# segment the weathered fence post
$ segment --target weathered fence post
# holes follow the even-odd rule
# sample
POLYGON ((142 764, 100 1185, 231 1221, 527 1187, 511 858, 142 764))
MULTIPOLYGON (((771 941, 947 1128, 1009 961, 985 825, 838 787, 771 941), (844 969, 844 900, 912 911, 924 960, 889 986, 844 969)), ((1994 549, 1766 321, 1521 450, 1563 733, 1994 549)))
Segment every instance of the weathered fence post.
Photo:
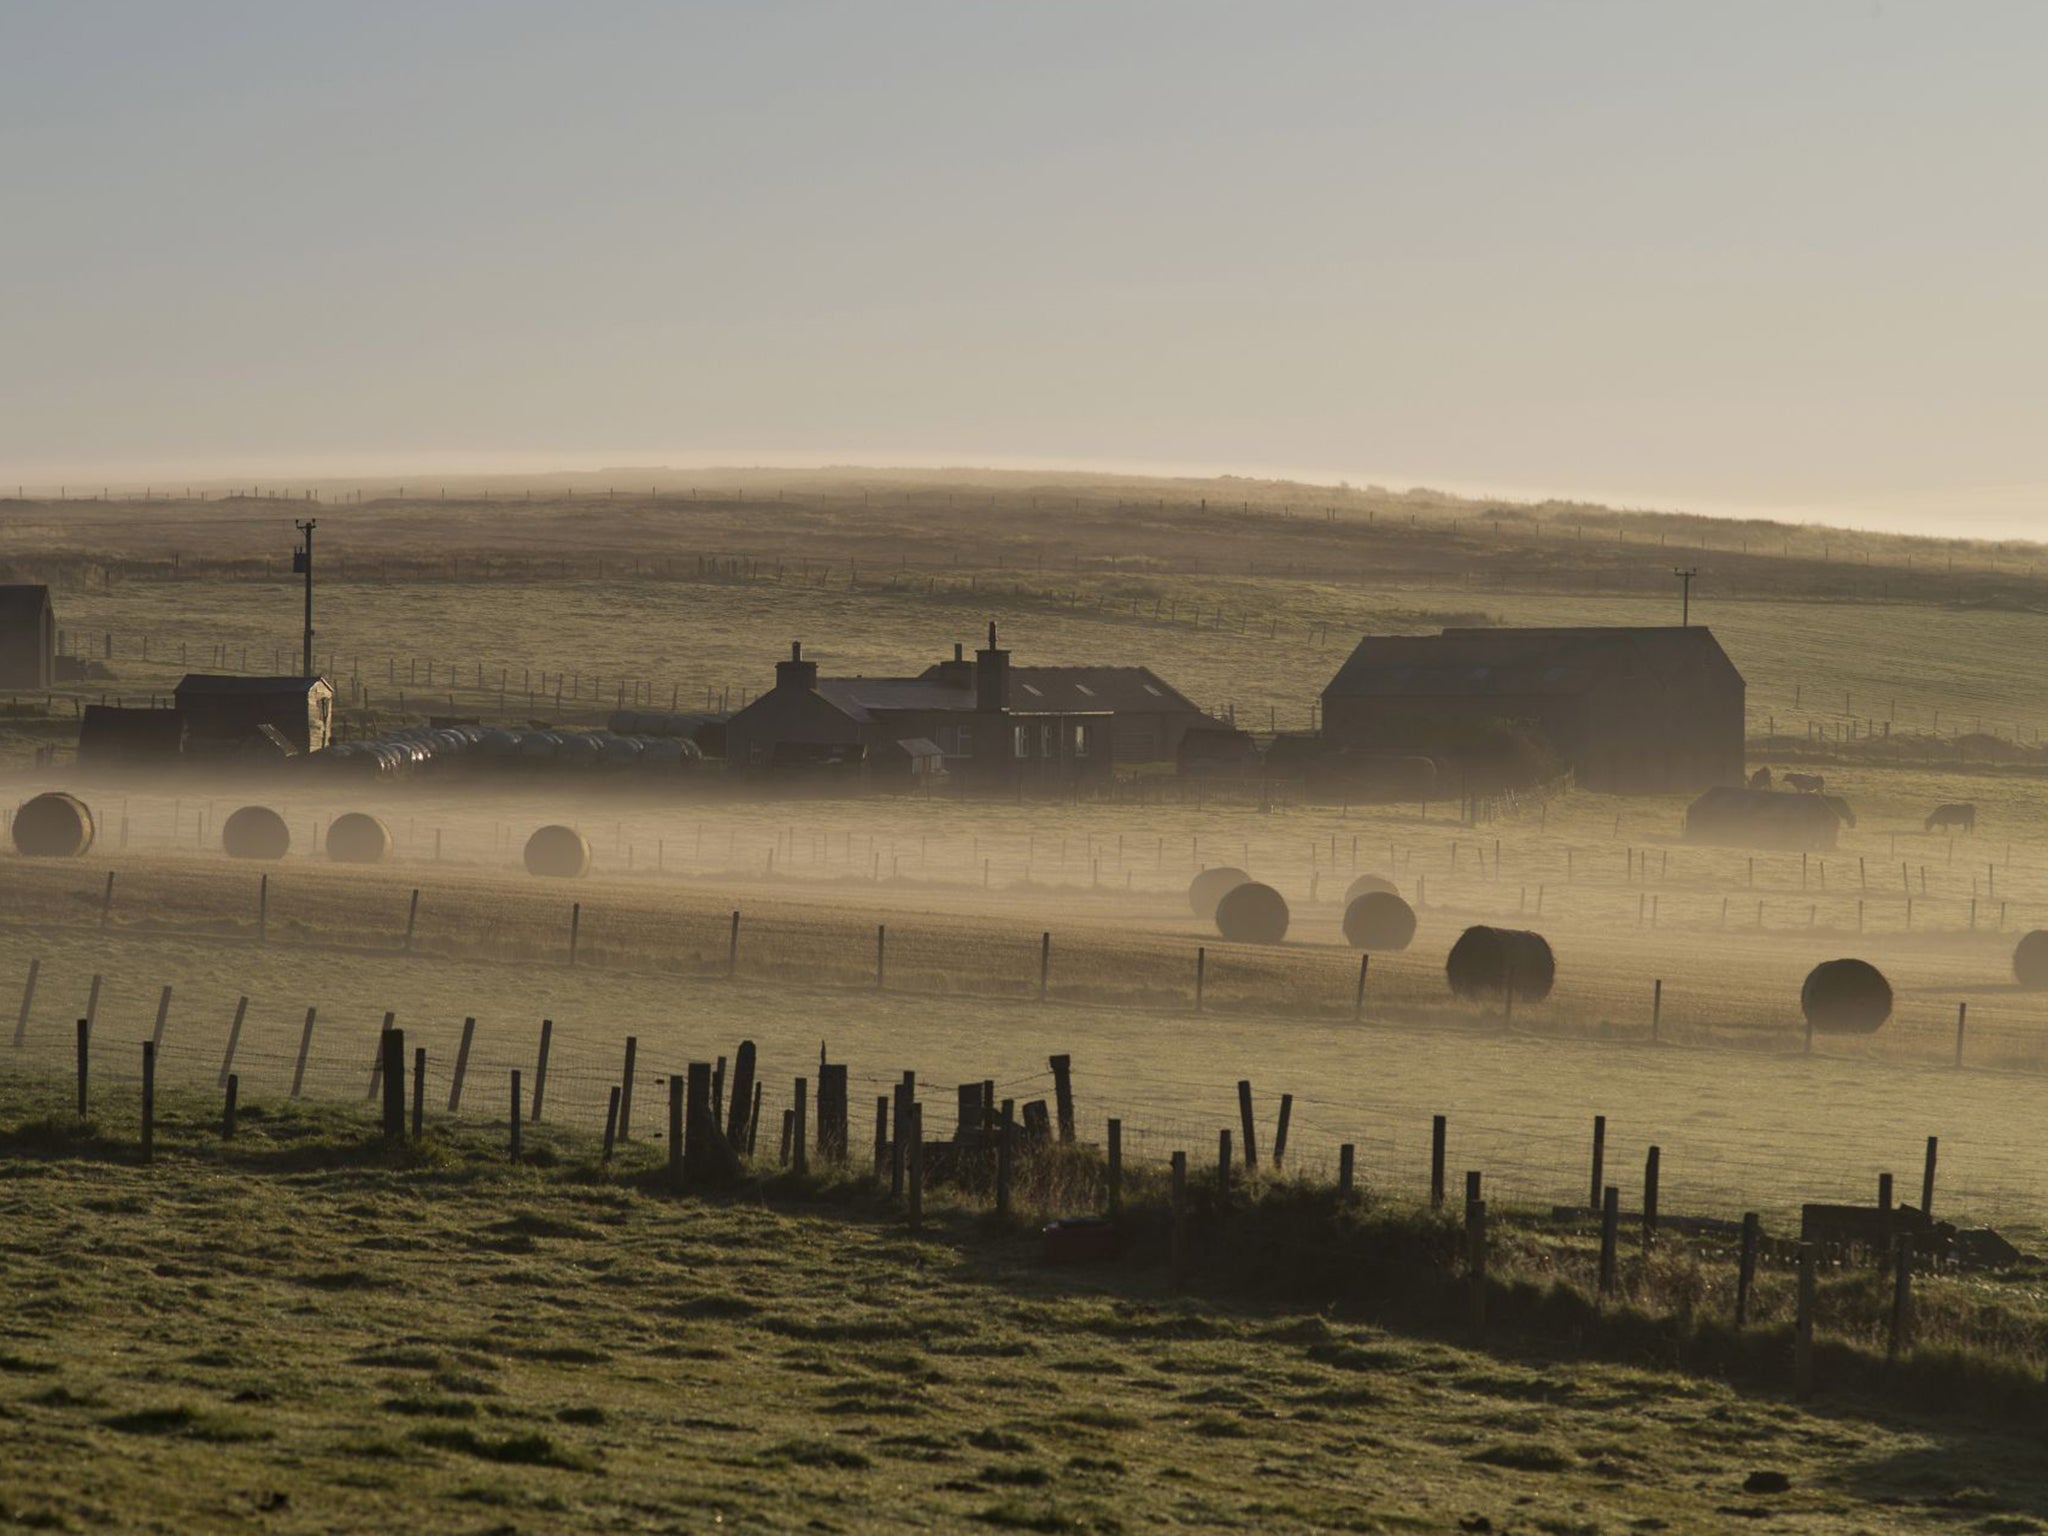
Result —
POLYGON ((1760 1232, 1758 1212, 1746 1212, 1742 1219, 1738 1276, 1734 1318, 1734 1328, 1741 1329, 1747 1324, 1753 1290, 1760 1232))
POLYGON ((891 1118, 895 1132, 891 1142, 890 1161, 890 1198, 894 1200, 903 1197, 907 1147, 904 1139, 908 1129, 909 1107, 914 1097, 914 1074, 907 1072, 895 1087, 891 1118))
POLYGON ((684 1182, 685 1130, 684 1110, 685 1078, 672 1072, 668 1079, 668 1174, 671 1187, 680 1190, 684 1182))
POLYGON ((404 1033, 402 1029, 388 1028, 380 1036, 380 1063, 382 1070, 383 1099, 382 1104, 382 1133, 387 1140, 402 1140, 405 1132, 405 1060, 404 1033))
POLYGON ((1198 946, 1197 954, 1195 996, 1195 1012, 1203 1012, 1204 1002, 1206 957, 1206 946, 1198 946))
POLYGON ((1606 1119, 1604 1115, 1596 1115, 1593 1121, 1589 1209, 1598 1210, 1604 1183, 1604 1157, 1606 1133, 1606 1119))
POLYGON ((427 1052, 425 1047, 417 1047, 413 1056, 413 1080, 411 1126, 411 1137, 416 1141, 422 1136, 424 1127, 425 1082, 426 1074, 427 1052))
POLYGON ((567 963, 572 967, 577 963, 580 931, 580 902, 572 902, 572 908, 569 928, 568 959, 567 963))
POLYGON ((1038 997, 1041 1002, 1046 1001, 1048 994, 1051 940, 1050 931, 1044 931, 1041 936, 1040 967, 1038 997))
POLYGON ((792 1116, 794 1169, 800 1176, 808 1171, 807 1141, 808 1137, 808 1082, 804 1077, 794 1079, 792 1116))
POLYGON ((1661 1017, 1663 981, 1660 977, 1653 981, 1653 1003, 1650 1038, 1653 1044, 1659 1043, 1661 1036, 1661 1017))
POLYGON ((16 1049, 21 1049, 24 1045, 40 968, 40 958, 31 958, 23 993, 13 1043, 16 1049))
POLYGON ((1444 1204, 1445 1192, 1445 1163, 1447 1132, 1447 1117, 1437 1114, 1432 1121, 1432 1133, 1430 1175, 1430 1209, 1439 1211, 1444 1204))
POLYGON ((876 1099, 876 1111, 874 1137, 874 1172, 878 1179, 885 1176, 888 1158, 890 1100, 888 1095, 878 1095, 876 1099))
POLYGON ((475 1017, 465 1017, 453 1071, 448 1106, 448 1114, 453 1115, 458 1113, 476 1026, 475 1017))
POLYGON ((820 1064, 817 1093, 817 1143, 821 1159, 831 1165, 843 1164, 847 1160, 849 1144, 848 1068, 843 1064, 820 1064))
POLYGON ((241 996, 232 1019, 230 1032, 218 1081, 223 1087, 233 1071, 233 1064, 245 1020, 248 1004, 248 996, 241 996))
POLYGON ((384 1063, 383 1038, 391 1032, 395 1024, 395 1011, 386 1011, 383 1017, 377 1049, 373 1052, 373 1065, 365 1100, 374 1101, 378 1098, 384 1078, 384 1063))
POLYGON ((875 989, 880 991, 885 989, 886 939, 886 924, 877 924, 875 971, 875 989))
POLYGON ((1277 1176, 1282 1170, 1290 1125, 1293 1099, 1292 1093, 1283 1093, 1281 1097, 1272 1154, 1272 1169, 1277 1176))
POLYGON ((237 1074, 230 1074, 226 1081, 222 1126, 222 1135, 224 1140, 232 1140, 235 1134, 239 1087, 239 1079, 237 1074))
POLYGON ((1010 1216, 1013 1175, 1015 1136, 1015 1099, 1006 1098, 1002 1101, 998 1134, 996 1182, 996 1213, 1001 1220, 1010 1216))
POLYGON ((1954 1066, 1959 1068, 1963 1065, 1964 1055, 1964 1044, 1968 1002, 1960 1002, 1958 1008, 1955 1036, 1954 1057, 1954 1066))
POLYGON ((114 871, 109 871, 106 878, 102 900, 99 926, 103 931, 109 924, 114 889, 115 875, 114 871))
POLYGON ((1894 1183, 1892 1174, 1888 1171, 1880 1172, 1877 1204, 1879 1210, 1889 1212, 1893 1206, 1893 1193, 1894 1183))
POLYGON ((1814 1244, 1800 1243, 1798 1258, 1798 1281, 1794 1347, 1795 1391, 1800 1399, 1811 1399, 1815 1390, 1813 1327, 1816 1293, 1814 1244))
POLYGON ((267 900, 268 878, 267 873, 259 876, 258 927, 258 938, 259 946, 267 944, 267 900))
POLYGON ((616 1134, 620 1141, 630 1140, 630 1127, 637 1052, 637 1036, 628 1036, 625 1043, 621 1082, 617 1090, 619 1098, 616 1134))
POLYGON ((736 1050, 733 1062, 726 1130, 727 1140, 736 1152, 745 1149, 749 1155, 756 1130, 754 1123, 758 1106, 756 1094, 756 1070, 757 1050, 752 1040, 743 1040, 736 1050))
POLYGON ((1926 1140, 1921 1197, 1921 1213, 1931 1218, 1935 1183, 1938 1148, 1938 1138, 1930 1135, 1926 1140))
POLYGON ((531 1120, 537 1124, 542 1121, 543 1103, 547 1080, 551 1048, 552 1020, 544 1018, 542 1022, 531 1105, 531 1120))
POLYGON ((1361 1020, 1367 982, 1370 957, 1370 953, 1361 953, 1354 1002, 1354 1022, 1361 1020))
POLYGON ((145 1165, 153 1162, 155 1095, 155 1075, 157 1048, 156 1042, 142 1042, 141 1130, 140 1159, 145 1165))
POLYGON ((1238 1080, 1237 1091, 1242 1132, 1243 1162, 1248 1176, 1256 1173, 1258 1168, 1252 1088, 1250 1080, 1238 1080))
POLYGON ((316 1007, 308 1007, 296 1059, 290 1094, 290 1098, 296 1100, 301 1096, 316 1019, 316 1007))
POLYGON ((715 1111, 710 1089, 711 1066, 709 1062, 696 1061, 687 1063, 684 1081, 683 1110, 685 1117, 681 1126, 683 1150, 682 1175, 686 1185, 702 1186, 721 1176, 719 1138, 715 1125, 715 1111))
POLYGON ((1227 1205, 1231 1187, 1232 1134, 1227 1128, 1219 1131, 1218 1152, 1218 1184, 1220 1200, 1227 1205))
POLYGON ((921 1229, 924 1176, 924 1151, 922 1127, 922 1105, 914 1102, 910 1107, 910 1136, 908 1178, 909 1191, 908 1210, 910 1230, 915 1233, 921 1229))
POLYGON ((404 950, 409 953, 413 950, 417 916, 419 907, 420 891, 415 887, 411 892, 404 936, 404 950))
POLYGON ((728 954, 727 979, 736 977, 737 953, 740 930, 741 915, 739 909, 734 909, 731 915, 728 954))
POLYGON ((1122 1167, 1122 1122, 1120 1118, 1111 1117, 1107 1123, 1107 1200, 1109 1212, 1114 1215, 1121 1211, 1122 1167))
POLYGON ((1353 1143, 1340 1144, 1339 1154, 1338 1195, 1341 1203, 1348 1204, 1352 1201, 1354 1193, 1355 1165, 1355 1148, 1353 1143))
POLYGON ((1170 1283, 1176 1288, 1184 1287, 1187 1279, 1188 1261, 1187 1189, 1188 1183, 1187 1153, 1176 1150, 1171 1156, 1170 1210, 1171 1214, 1170 1258, 1170 1283))
POLYGON ((602 1161, 608 1165, 613 1159, 621 1115, 622 1095, 620 1085, 610 1087, 602 1154, 602 1161))
POLYGON ((510 1073, 509 1154, 511 1162, 517 1163, 521 1157, 522 1112, 521 1073, 519 1069, 512 1069, 510 1073))
POLYGON ((1598 1289, 1602 1297, 1611 1296, 1615 1288, 1617 1263, 1619 1215, 1619 1186, 1607 1186, 1603 1191, 1600 1205, 1601 1215, 1601 1239, 1598 1276, 1598 1289))
POLYGON ((1066 1054, 1056 1054, 1049 1058, 1050 1068, 1054 1080, 1058 1138, 1062 1144, 1072 1144, 1076 1136, 1075 1109, 1071 1077, 1071 1057, 1066 1054))
POLYGON ((1647 1151, 1645 1164, 1642 1221, 1642 1243, 1646 1253, 1654 1246, 1658 1223, 1658 1200, 1661 1154, 1660 1147, 1653 1145, 1647 1151))
POLYGON ((151 1043, 159 1048, 162 1043, 167 1023, 169 1009, 172 997, 172 988, 168 985, 162 988, 154 1024, 151 1043))

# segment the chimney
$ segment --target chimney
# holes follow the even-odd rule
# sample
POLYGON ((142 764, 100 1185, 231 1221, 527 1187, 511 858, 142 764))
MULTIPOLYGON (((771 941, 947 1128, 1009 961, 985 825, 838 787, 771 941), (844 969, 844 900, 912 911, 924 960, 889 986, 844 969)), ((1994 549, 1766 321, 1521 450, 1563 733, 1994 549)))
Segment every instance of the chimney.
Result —
POLYGON ((818 678, 817 663, 803 660, 800 641, 792 641, 790 659, 778 663, 776 669, 776 690, 807 692, 815 689, 818 678))
POLYGON ((974 664, 965 659, 963 645, 955 643, 950 661, 942 661, 933 669, 936 680, 943 686, 965 690, 973 686, 974 664))
POLYGON ((1000 713, 1008 707, 1009 652, 998 648, 996 624, 991 622, 988 628, 988 644, 986 649, 977 652, 975 662, 976 708, 982 713, 1000 713))

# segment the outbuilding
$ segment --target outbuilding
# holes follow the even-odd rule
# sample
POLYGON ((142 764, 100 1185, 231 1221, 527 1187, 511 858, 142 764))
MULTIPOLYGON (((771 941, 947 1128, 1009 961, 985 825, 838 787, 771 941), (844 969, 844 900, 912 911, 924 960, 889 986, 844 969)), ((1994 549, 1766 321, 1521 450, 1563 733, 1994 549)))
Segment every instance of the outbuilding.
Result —
POLYGON ((324 678, 243 676, 188 674, 175 688, 176 706, 185 718, 188 751, 214 756, 254 748, 273 748, 278 741, 300 755, 322 750, 332 742, 334 689, 324 678))
POLYGON ((0 691, 47 691, 55 682, 56 620, 47 585, 0 584, 0 691))

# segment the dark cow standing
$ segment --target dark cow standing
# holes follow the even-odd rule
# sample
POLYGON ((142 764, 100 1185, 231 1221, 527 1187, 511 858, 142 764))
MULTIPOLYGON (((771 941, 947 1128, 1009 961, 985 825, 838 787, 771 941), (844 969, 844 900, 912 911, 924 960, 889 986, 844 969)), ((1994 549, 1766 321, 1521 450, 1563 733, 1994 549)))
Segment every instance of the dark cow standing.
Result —
POLYGON ((1973 803, 1950 803, 1938 807, 1927 817, 1923 830, 1931 832, 1939 828, 1958 828, 1966 833, 1974 833, 1976 809, 1973 803))

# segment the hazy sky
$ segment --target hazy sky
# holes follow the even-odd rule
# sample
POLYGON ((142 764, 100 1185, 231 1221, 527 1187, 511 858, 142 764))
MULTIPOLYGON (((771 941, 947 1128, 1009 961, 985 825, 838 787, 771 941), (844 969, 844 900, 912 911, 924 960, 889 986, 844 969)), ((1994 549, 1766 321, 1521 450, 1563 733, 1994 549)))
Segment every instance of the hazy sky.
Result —
POLYGON ((1190 3, 625 3, 0 0, 0 482, 214 471, 789 461, 1099 464, 1578 494, 1649 505, 1807 510, 1866 523, 1906 516, 2048 533, 2048 199, 2048 6, 2036 3, 1190 3))

